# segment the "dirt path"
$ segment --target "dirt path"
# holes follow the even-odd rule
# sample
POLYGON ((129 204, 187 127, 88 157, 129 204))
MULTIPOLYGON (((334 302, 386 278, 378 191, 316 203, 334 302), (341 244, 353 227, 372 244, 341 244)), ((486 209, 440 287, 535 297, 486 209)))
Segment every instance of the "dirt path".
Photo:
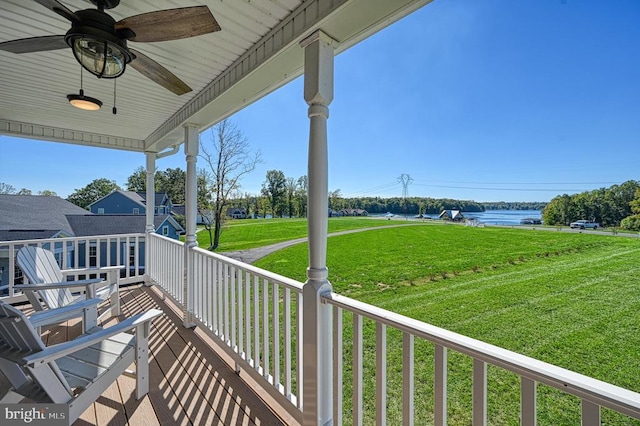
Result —
MULTIPOLYGON (((245 263, 252 264, 259 259, 268 255, 274 252, 290 246, 306 242, 308 238, 305 237, 261 247, 251 249, 220 253, 225 256, 241 261, 245 263)), ((328 235, 330 237, 360 232, 389 228, 408 226, 415 226, 422 225, 419 223, 404 223, 402 224, 395 224, 375 227, 361 228, 336 232, 328 235)))

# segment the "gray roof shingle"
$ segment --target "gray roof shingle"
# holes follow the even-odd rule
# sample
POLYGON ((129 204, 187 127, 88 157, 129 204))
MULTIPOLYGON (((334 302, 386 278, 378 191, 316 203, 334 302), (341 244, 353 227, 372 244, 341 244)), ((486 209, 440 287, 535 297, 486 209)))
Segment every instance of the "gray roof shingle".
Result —
POLYGON ((49 238, 61 231, 71 235, 72 231, 65 215, 72 214, 79 214, 86 215, 91 213, 57 196, 37 196, 0 194, 0 240, 27 239, 49 238))

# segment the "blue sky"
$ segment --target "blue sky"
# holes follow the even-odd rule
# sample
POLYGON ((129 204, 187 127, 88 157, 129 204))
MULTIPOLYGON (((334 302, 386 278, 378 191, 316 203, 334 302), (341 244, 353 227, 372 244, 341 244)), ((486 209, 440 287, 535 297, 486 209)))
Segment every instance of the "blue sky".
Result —
MULTIPOLYGON (((329 190, 340 189, 344 196, 402 196, 401 173, 412 177, 408 195, 488 201, 547 201, 560 194, 580 192, 640 178, 640 0, 597 1, 593 0, 437 0, 335 58, 335 98, 329 109, 329 190)), ((50 189, 65 197, 97 178, 106 177, 123 186, 128 176, 145 162, 144 155, 103 149, 98 152, 92 148, 0 136, 0 182, 35 191, 50 189)), ((300 78, 231 117, 249 139, 251 147, 262 152, 263 163, 242 181, 243 191, 258 194, 267 170, 276 169, 295 179, 307 173, 308 118, 300 78)), ((185 167, 182 153, 158 161, 158 168, 185 167)))

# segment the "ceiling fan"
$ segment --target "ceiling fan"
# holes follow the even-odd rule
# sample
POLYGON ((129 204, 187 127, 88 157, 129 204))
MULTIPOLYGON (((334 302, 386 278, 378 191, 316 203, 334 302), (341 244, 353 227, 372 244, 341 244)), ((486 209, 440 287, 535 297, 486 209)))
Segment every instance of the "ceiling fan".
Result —
POLYGON ((178 95, 190 92, 191 88, 176 76, 157 62, 136 50, 128 47, 126 42, 157 42, 187 38, 219 31, 220 27, 207 6, 197 6, 149 12, 129 17, 116 22, 105 10, 115 8, 121 0, 88 0, 98 7, 74 12, 56 0, 33 0, 70 21, 72 26, 65 35, 54 35, 13 40, 0 43, 0 50, 19 54, 55 50, 71 47, 77 61, 88 71, 100 78, 116 78, 124 74, 127 63, 146 77, 178 95))

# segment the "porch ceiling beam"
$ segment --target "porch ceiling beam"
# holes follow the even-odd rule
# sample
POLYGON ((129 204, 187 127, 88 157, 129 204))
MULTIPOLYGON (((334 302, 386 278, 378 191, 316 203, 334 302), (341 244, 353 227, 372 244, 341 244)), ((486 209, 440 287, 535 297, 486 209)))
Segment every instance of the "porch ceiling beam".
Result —
POLYGON ((120 137, 116 136, 86 132, 75 130, 35 124, 0 119, 0 135, 4 135, 58 142, 76 144, 86 146, 91 146, 140 152, 144 151, 144 140, 120 137))

